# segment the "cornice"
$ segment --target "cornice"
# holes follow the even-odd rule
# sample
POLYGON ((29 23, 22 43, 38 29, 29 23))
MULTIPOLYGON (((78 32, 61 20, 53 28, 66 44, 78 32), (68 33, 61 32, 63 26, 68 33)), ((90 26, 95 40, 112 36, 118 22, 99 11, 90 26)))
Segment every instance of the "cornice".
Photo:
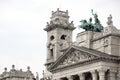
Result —
POLYGON ((76 63, 71 65, 64 66, 57 68, 51 69, 50 72, 54 73, 62 71, 67 70, 78 67, 80 67, 91 64, 99 62, 103 61, 102 62, 116 63, 117 65, 120 61, 120 59, 115 59, 102 57, 97 57, 97 58, 85 61, 76 63))
POLYGON ((70 69, 74 67, 80 67, 84 65, 87 65, 93 63, 102 61, 103 62, 117 63, 116 64, 120 63, 120 56, 115 56, 100 52, 101 51, 97 51, 93 49, 89 49, 84 47, 80 47, 72 45, 64 52, 64 54, 59 57, 54 63, 54 64, 50 66, 48 70, 53 73, 56 72, 64 70, 70 69), (83 60, 82 62, 82 60, 74 63, 68 64, 64 66, 64 64, 62 64, 62 67, 60 63, 63 63, 66 58, 67 60, 66 56, 67 56, 72 52, 76 51, 76 50, 84 53, 81 54, 85 54, 85 53, 89 55, 87 56, 91 55, 92 56, 92 55, 96 57, 91 57, 91 58, 83 60))
POLYGON ((65 29, 74 30, 76 28, 70 25, 65 26, 61 24, 54 24, 52 25, 47 25, 47 27, 43 29, 46 31, 47 31, 47 32, 57 28, 61 28, 65 29))
POLYGON ((110 33, 111 34, 107 34, 93 39, 90 41, 96 41, 103 38, 110 36, 115 36, 120 37, 120 34, 116 34, 110 33))

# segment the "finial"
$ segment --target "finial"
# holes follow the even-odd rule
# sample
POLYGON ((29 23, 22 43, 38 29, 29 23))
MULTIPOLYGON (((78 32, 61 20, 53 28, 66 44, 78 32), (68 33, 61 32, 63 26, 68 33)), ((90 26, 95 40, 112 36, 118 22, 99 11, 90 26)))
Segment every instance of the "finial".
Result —
POLYGON ((108 18, 106 19, 108 19, 107 24, 111 26, 113 26, 112 15, 110 14, 108 18))
POLYGON ((47 22, 47 25, 49 25, 49 22, 47 22))
POLYGON ((36 80, 39 80, 39 75, 37 71, 36 74, 36 80))
POLYGON ((27 69, 30 70, 30 66, 28 66, 27 69))
POLYGON ((68 15, 68 10, 66 10, 66 15, 68 15))
POLYGON ((19 70, 22 72, 22 69, 19 70))
POLYGON ((52 15, 54 12, 55 11, 52 11, 52 15))
POLYGON ((57 11, 59 11, 59 8, 57 8, 57 11))
POLYGON ((91 9, 91 12, 93 12, 93 9, 91 9))
POLYGON ((4 68, 5 72, 7 72, 7 68, 6 67, 4 68))
POLYGON ((71 24, 73 24, 73 21, 71 21, 71 24))
POLYGON ((91 9, 92 14, 93 16, 93 9, 91 9))
POLYGON ((68 13, 68 10, 66 10, 66 13, 68 13))
POLYGON ((15 69, 15 65, 12 65, 12 69, 15 69))
POLYGON ((44 77, 44 69, 42 74, 43 74, 44 77))

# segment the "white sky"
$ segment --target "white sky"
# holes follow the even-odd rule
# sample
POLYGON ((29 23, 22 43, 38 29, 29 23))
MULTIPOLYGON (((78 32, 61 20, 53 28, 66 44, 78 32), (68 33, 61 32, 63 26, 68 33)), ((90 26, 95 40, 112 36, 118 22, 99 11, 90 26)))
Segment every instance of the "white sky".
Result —
MULTIPOLYGON (((120 0, 0 0, 0 72, 1 74, 4 70, 4 67, 7 67, 10 71, 12 63, 13 65, 14 63, 17 69, 23 68, 21 69, 26 70, 27 70, 26 67, 29 66, 30 66, 33 73, 39 72, 41 78, 42 76, 42 70, 44 69, 44 65, 46 57, 46 32, 42 29, 45 28, 46 24, 50 19, 51 15, 51 11, 56 11, 58 7, 59 8, 64 11, 67 10, 69 11, 70 21, 74 20, 75 27, 76 27, 81 24, 78 22, 82 19, 89 19, 89 17, 92 17, 91 13, 91 9, 94 9, 94 12, 97 12, 99 18, 104 27, 106 26, 107 16, 108 18, 109 14, 112 14, 113 18, 114 26, 117 26, 115 27, 120 28, 120 0)), ((74 32, 74 41, 75 39, 75 34, 81 31, 77 28, 74 32)))

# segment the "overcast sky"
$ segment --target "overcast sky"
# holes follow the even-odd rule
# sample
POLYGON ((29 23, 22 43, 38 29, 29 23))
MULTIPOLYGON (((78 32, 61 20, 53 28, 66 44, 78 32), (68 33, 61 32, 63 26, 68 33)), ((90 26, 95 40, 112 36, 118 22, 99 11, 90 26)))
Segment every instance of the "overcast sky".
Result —
MULTIPOLYGON (((89 19, 89 17, 92 17, 91 10, 92 9, 94 9, 94 12, 97 12, 98 16, 99 20, 100 18, 101 23, 104 27, 106 26, 107 18, 110 15, 108 14, 112 14, 113 18, 113 24, 118 28, 120 28, 120 0, 0 0, 0 72, 1 74, 4 70, 4 67, 7 67, 9 71, 11 69, 11 65, 14 64, 18 70, 22 68, 25 71, 28 65, 29 66, 30 66, 33 73, 39 72, 41 78, 42 76, 42 70, 44 69, 44 65, 46 58, 46 32, 42 29, 46 27, 46 22, 49 22, 51 16, 51 12, 57 10, 58 7, 59 9, 64 11, 67 10, 69 11, 70 21, 74 21, 75 28, 76 27, 81 24, 78 22, 82 19, 89 19)), ((80 31, 77 27, 75 31, 74 29, 74 41, 75 39, 75 35, 80 31)))

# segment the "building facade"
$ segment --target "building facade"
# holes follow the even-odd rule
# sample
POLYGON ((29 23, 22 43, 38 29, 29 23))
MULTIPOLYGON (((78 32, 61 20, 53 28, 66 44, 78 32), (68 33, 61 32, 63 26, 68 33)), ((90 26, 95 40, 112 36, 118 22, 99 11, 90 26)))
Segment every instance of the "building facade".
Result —
POLYGON ((50 23, 47 22, 47 26, 43 29, 47 32, 47 59, 45 64, 46 68, 43 78, 45 80, 120 80, 120 30, 116 28, 113 24, 112 18, 111 14, 108 18, 107 25, 108 26, 104 27, 104 30, 100 32, 90 31, 84 31, 77 34, 75 42, 72 42, 72 32, 75 28, 73 22, 69 22, 69 18, 68 11, 60 11, 58 8, 57 11, 53 12, 52 10, 52 15, 50 23))
POLYGON ((18 70, 16 70, 14 65, 12 65, 12 69, 9 70, 11 71, 7 71, 7 69, 6 67, 4 71, 1 75, 0 73, 0 80, 39 80, 37 75, 37 77, 34 77, 33 73, 30 71, 30 67, 27 68, 27 71, 22 71, 22 69, 18 70))

